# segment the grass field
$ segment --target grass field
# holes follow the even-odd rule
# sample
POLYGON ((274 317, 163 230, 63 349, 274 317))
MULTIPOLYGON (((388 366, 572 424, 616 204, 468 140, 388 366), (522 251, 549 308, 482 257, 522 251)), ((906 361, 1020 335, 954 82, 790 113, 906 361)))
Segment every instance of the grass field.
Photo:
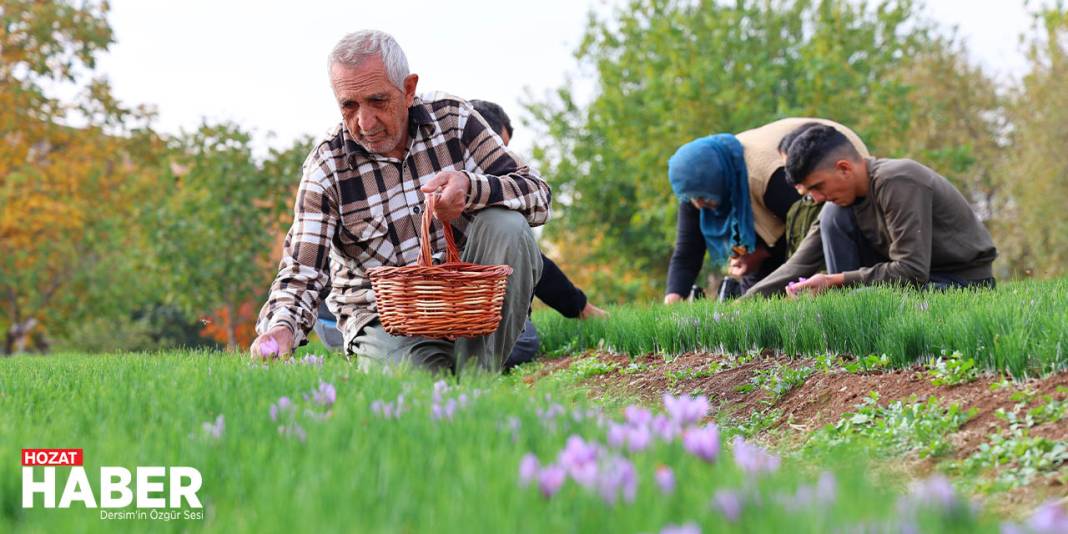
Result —
MULTIPOLYGON (((325 364, 252 364, 244 357, 214 353, 174 353, 154 355, 19 357, 0 360, 0 443, 10 459, 0 465, 0 532, 66 532, 132 530, 251 532, 338 531, 363 532, 658 532, 667 525, 695 522, 703 532, 844 532, 913 524, 928 532, 996 532, 997 520, 955 506, 926 508, 909 505, 899 480, 866 478, 867 468, 844 452, 823 451, 832 463, 820 465, 802 456, 785 455, 778 470, 751 464, 764 453, 746 448, 749 464, 736 463, 728 427, 714 443, 720 450, 711 462, 700 459, 679 441, 652 440, 645 448, 608 446, 607 429, 625 416, 621 405, 590 403, 582 392, 553 381, 528 386, 520 379, 467 375, 435 394, 434 378, 421 373, 365 374, 341 357, 327 357, 325 364), (108 520, 77 502, 66 510, 34 508, 21 508, 21 467, 13 460, 21 448, 82 448, 94 489, 99 466, 179 465, 196 467, 203 475, 204 519, 150 520, 108 520), (572 435, 600 443, 598 481, 588 490, 569 478, 549 499, 537 488, 519 484, 519 468, 525 453, 535 454, 551 487, 553 474, 548 468, 572 435), (661 465, 674 471, 675 491, 666 495, 654 475, 661 465), (394 403, 403 394, 403 412, 397 417, 379 401, 394 403), (278 408, 281 397, 288 397, 293 404, 278 408), (608 489, 617 502, 605 501, 608 489)), ((944 490, 936 484, 920 491, 922 497, 944 490)), ((67 468, 57 468, 60 493, 67 468)))
POLYGON ((598 347, 633 355, 649 353, 672 354, 695 350, 720 350, 740 352, 770 348, 796 354, 848 353, 853 355, 886 354, 895 365, 902 366, 945 351, 959 351, 985 368, 1007 371, 1018 377, 1068 368, 1068 278, 1048 281, 1003 283, 995 291, 920 292, 881 288, 834 292, 817 298, 744 300, 723 304, 707 300, 673 306, 629 306, 610 309, 611 321, 572 321, 544 309, 534 316, 542 338, 542 349, 551 353, 565 354, 598 347))
MULTIPOLYGON (((444 379, 404 369, 366 373, 340 355, 309 359, 307 346, 292 361, 261 364, 241 355, 210 352, 174 352, 157 354, 20 356, 0 360, 0 445, 12 461, 0 463, 0 532, 190 531, 247 532, 340 531, 369 532, 671 532, 670 525, 698 526, 701 532, 878 532, 917 528, 924 532, 995 532, 1004 519, 966 501, 941 479, 913 480, 887 463, 903 451, 935 451, 950 446, 944 438, 967 418, 932 403, 883 408, 871 405, 845 417, 835 431, 801 439, 806 446, 769 451, 735 438, 771 423, 770 411, 754 411, 748 422, 715 416, 721 426, 708 426, 716 406, 693 404, 687 417, 657 405, 650 414, 616 396, 587 396, 583 379, 615 372, 623 382, 646 365, 621 356, 619 364, 583 359, 548 379, 530 380, 542 367, 535 365, 503 378, 471 373, 444 379), (23 468, 14 459, 22 448, 81 448, 93 490, 100 498, 99 467, 191 466, 202 473, 202 517, 113 519, 77 501, 68 509, 45 509, 40 494, 29 509, 22 506, 23 468), (894 440, 897 449, 874 455, 854 435, 880 447, 894 440)), ((901 366, 944 351, 958 351, 981 366, 1023 376, 1053 373, 1066 367, 1064 348, 1068 326, 1068 280, 1006 284, 994 292, 907 293, 884 288, 800 299, 615 308, 609 320, 569 321, 550 313, 536 314, 544 349, 560 356, 596 347, 628 354, 672 354, 699 349, 740 353, 769 347, 804 354, 887 354, 868 361, 878 369, 887 361, 901 366)), ((1068 399, 1053 385, 1042 386, 1058 397, 1047 399, 1033 392, 1007 417, 1015 432, 997 443, 1025 449, 974 456, 956 470, 981 472, 988 461, 1035 466, 1055 478, 1068 454, 1062 444, 1029 436, 1030 431, 1056 432, 1068 411, 1068 399)), ((780 364, 771 368, 747 356, 699 369, 675 369, 649 378, 681 384, 748 369, 753 376, 728 393, 765 389, 779 399, 813 372, 841 372, 855 360, 809 359, 804 373, 780 364)), ((947 385, 975 379, 974 369, 958 366, 930 371, 947 385)), ((57 502, 71 468, 57 468, 57 502)), ((1031 510, 1014 510, 1009 514, 1024 518, 1031 510)))

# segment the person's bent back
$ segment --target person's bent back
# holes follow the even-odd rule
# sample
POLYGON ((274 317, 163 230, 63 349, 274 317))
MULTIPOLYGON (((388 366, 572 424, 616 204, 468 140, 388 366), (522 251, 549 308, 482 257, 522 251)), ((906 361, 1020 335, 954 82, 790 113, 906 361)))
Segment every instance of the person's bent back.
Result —
POLYGON ((791 294, 806 291, 817 293, 831 287, 879 284, 943 287, 993 286, 992 263, 997 253, 990 234, 978 219, 961 193, 946 179, 924 165, 908 159, 862 158, 840 131, 819 125, 801 133, 789 148, 786 175, 802 194, 810 194, 815 201, 829 201, 822 210, 818 224, 810 231, 796 253, 780 268, 749 290, 748 295, 769 295, 788 289, 791 294), (825 268, 827 274, 812 275, 825 268))

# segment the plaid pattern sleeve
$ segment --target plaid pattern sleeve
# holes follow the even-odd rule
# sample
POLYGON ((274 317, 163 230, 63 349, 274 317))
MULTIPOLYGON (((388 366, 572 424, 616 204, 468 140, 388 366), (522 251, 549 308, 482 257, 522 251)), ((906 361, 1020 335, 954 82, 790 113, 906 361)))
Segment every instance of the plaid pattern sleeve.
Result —
MULTIPOLYGON (((442 170, 462 171, 472 180, 467 206, 461 218, 451 223, 458 243, 465 243, 467 226, 478 210, 495 206, 520 211, 532 226, 545 223, 550 215, 550 188, 527 164, 504 148, 502 141, 466 101, 440 93, 416 99, 409 108, 409 146, 403 160, 369 152, 354 141, 340 123, 313 151, 305 163, 294 209, 294 220, 286 238, 279 269, 257 324, 259 334, 282 323, 293 330, 296 342, 301 343, 314 324, 321 291, 329 285, 327 304, 344 336, 346 348, 363 327, 378 317, 367 270, 374 267, 412 265, 418 261, 420 221, 425 199, 420 188, 442 170)), ((445 250, 444 236, 439 223, 433 224, 430 239, 435 251, 445 250)))
POLYGON ((321 144, 305 162, 294 208, 294 221, 286 236, 277 275, 271 287, 269 299, 261 311, 256 331, 263 333, 280 324, 288 327, 294 334, 296 343, 300 343, 316 321, 319 294, 329 281, 327 270, 331 241, 338 219, 336 190, 331 185, 331 159, 320 157, 321 144))
POLYGON ((461 139, 465 150, 465 171, 471 182, 466 209, 472 211, 490 207, 503 207, 523 213, 530 225, 535 226, 545 224, 551 216, 551 192, 547 184, 531 170, 527 164, 507 150, 499 136, 494 132, 480 115, 473 112, 471 105, 463 101, 460 117, 462 133, 461 139))

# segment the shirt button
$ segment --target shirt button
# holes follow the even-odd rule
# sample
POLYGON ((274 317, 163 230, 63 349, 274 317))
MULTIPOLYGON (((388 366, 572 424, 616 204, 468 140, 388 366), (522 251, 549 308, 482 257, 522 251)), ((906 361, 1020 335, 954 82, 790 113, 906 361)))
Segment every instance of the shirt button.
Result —
POLYGON ((422 207, 418 205, 417 205, 412 208, 412 211, 417 215, 421 214, 422 210, 422 207))

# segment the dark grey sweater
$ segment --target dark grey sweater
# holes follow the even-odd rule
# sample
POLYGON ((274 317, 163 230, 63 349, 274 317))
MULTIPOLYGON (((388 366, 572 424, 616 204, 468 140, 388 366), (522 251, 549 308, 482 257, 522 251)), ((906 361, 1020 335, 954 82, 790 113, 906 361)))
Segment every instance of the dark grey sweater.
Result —
MULTIPOLYGON (((998 254, 990 234, 978 219, 961 193, 946 179, 927 167, 908 159, 871 159, 866 159, 870 183, 869 195, 852 206, 859 227, 874 249, 890 260, 876 265, 844 273, 846 285, 864 285, 877 283, 920 284, 926 282, 932 272, 973 280, 992 277, 992 263, 998 254)), ((784 291, 786 284, 803 276, 810 276, 825 268, 822 243, 818 222, 810 231, 795 254, 782 266, 746 293, 768 295, 784 291)))

